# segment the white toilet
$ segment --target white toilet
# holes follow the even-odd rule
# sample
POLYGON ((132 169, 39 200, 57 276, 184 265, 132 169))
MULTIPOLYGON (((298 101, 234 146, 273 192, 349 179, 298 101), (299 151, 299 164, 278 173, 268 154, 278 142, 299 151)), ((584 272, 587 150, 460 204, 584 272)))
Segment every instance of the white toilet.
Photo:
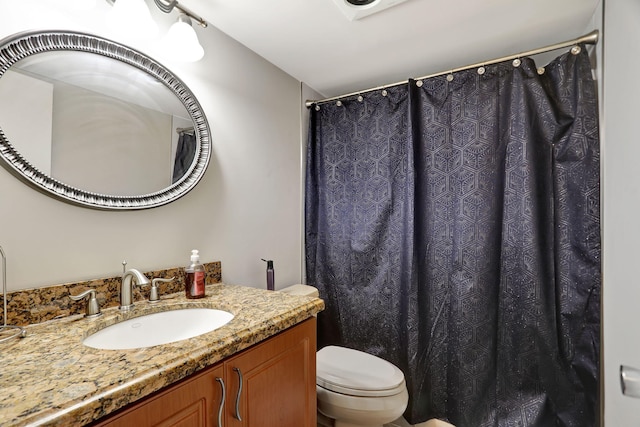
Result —
MULTIPOLYGON (((380 358, 360 351, 338 346, 327 346, 318 351, 316 360, 317 368, 316 386, 319 417, 319 424, 324 426, 327 417, 334 427, 380 427, 399 418, 407 408, 408 394, 403 373, 396 366, 380 358)), ((293 285, 280 291, 295 295, 318 296, 318 289, 304 285, 293 285)))

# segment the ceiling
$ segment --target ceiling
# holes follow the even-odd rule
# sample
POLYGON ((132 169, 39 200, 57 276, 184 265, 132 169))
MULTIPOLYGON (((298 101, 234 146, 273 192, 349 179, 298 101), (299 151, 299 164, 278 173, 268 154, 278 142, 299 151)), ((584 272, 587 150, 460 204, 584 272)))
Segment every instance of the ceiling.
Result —
MULTIPOLYGON (((337 0, 180 0, 181 4, 205 18, 208 22, 324 96, 330 97, 426 75, 529 50, 576 38, 589 32, 595 27, 594 14, 599 8, 601 0, 409 0, 358 20, 350 21, 337 5, 337 0)), ((548 60, 560 53, 556 51, 548 60)))

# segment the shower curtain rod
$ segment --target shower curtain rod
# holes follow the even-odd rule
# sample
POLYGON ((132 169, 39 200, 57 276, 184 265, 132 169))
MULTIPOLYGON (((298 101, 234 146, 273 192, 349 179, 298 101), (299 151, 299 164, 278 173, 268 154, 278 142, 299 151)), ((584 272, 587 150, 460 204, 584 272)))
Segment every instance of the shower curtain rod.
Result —
MULTIPOLYGON (((489 65, 501 62, 520 58, 526 56, 530 56, 546 52, 560 49, 576 45, 581 43, 590 44, 596 44, 599 37, 599 30, 593 30, 593 31, 578 38, 540 48, 519 53, 461 67, 420 77, 414 78, 414 80, 423 80, 443 75, 470 69, 489 65)), ((391 87, 407 83, 408 80, 398 82, 376 87, 333 97, 320 100, 307 100, 305 104, 308 109, 311 106, 345 98, 391 87)))

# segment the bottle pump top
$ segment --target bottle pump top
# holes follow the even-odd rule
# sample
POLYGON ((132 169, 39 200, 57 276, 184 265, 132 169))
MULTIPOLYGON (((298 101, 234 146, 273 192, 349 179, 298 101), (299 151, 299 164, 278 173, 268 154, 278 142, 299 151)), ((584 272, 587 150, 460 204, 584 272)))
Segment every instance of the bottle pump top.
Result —
POLYGON ((199 263, 199 251, 197 250, 192 250, 191 252, 191 256, 190 258, 191 262, 196 264, 199 263))
POLYGON ((267 269, 272 269, 274 268, 273 264, 273 260, 267 260, 263 259, 261 260, 267 262, 267 269))

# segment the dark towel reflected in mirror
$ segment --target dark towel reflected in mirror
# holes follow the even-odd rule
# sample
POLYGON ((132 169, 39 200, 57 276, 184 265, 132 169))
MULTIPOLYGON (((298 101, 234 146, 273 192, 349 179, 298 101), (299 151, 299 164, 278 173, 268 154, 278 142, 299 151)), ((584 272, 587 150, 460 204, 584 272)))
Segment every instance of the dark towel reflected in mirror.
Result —
POLYGON ((175 183, 184 176, 192 165, 196 150, 196 139, 193 128, 187 129, 177 129, 179 136, 177 145, 173 172, 172 183, 175 183))

